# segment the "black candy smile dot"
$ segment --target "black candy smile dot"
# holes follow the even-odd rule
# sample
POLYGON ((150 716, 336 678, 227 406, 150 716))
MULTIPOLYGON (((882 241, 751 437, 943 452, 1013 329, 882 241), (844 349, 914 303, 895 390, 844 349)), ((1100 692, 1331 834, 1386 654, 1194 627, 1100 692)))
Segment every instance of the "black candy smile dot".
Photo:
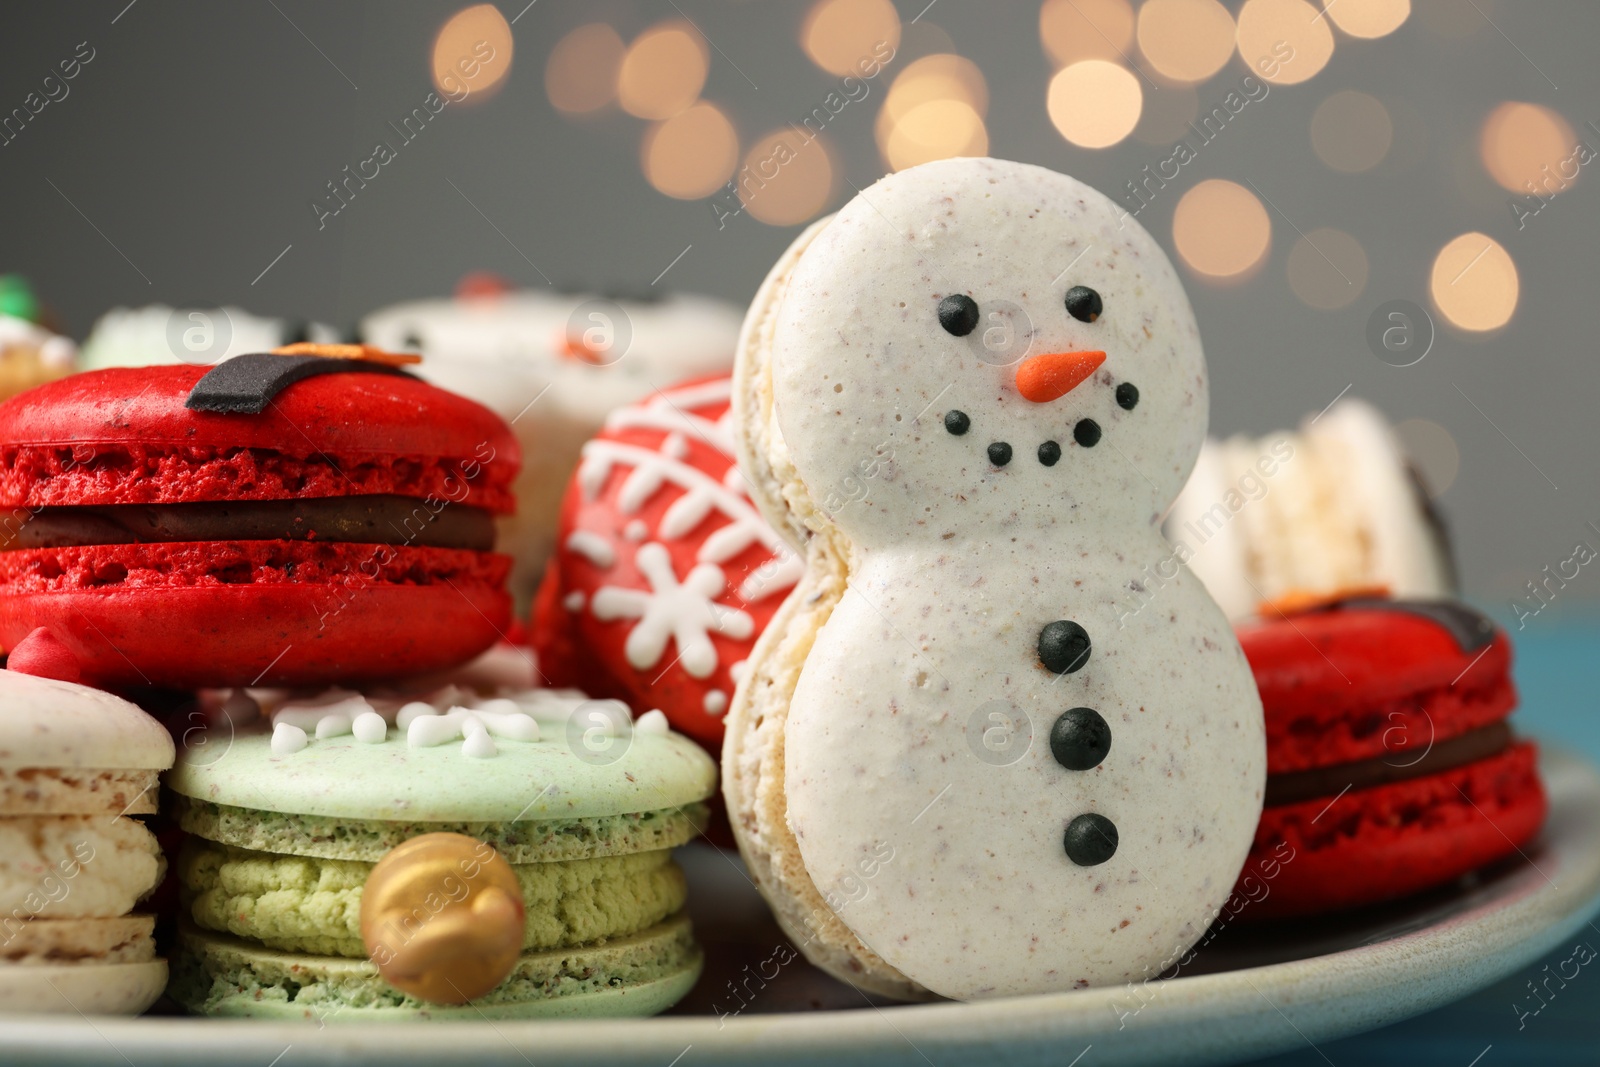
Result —
POLYGON ((966 295, 957 294, 944 297, 938 305, 938 315, 941 326, 949 333, 956 336, 965 336, 971 333, 979 321, 979 309, 975 301, 966 295))
POLYGON ((1073 673, 1082 668, 1088 661, 1091 650, 1091 642, 1089 636, 1082 626, 1072 621, 1058 620, 1047 624, 1041 629, 1037 644, 1038 655, 1042 664, 1049 670, 1057 674, 1073 673))
POLYGON ((1064 300, 1066 309, 1071 316, 1079 321, 1092 323, 1097 320, 1103 310, 1103 303, 1099 294, 1093 289, 1082 286, 1074 286, 1065 293, 1064 300))
POLYGON ((1009 463, 1012 457, 1012 447, 1006 442, 993 442, 987 448, 988 457, 991 463, 998 467, 1003 467, 1009 463))
POLYGON ((1046 441, 1038 447, 1038 458, 1040 463, 1047 467, 1053 466, 1060 459, 1061 453, 1060 445, 1054 441, 1046 441))
POLYGON ((950 410, 944 416, 944 426, 950 434, 958 436, 963 435, 970 429, 970 419, 964 412, 957 410, 950 410))
POLYGON ((1124 382, 1117 386, 1115 393, 1116 402, 1125 410, 1133 410, 1139 401, 1139 390, 1132 383, 1124 382))
POLYGON ((1068 710, 1059 716, 1052 728, 1049 740, 1051 751, 1057 762, 1067 769, 1081 771, 1092 769, 1104 760, 1111 746, 1111 729, 1102 716, 1094 710, 1086 707, 1079 707, 1068 710))
POLYGON ((1097 422, 1091 419, 1086 418, 1078 421, 1075 426, 1073 432, 1075 441, 1081 446, 1086 448, 1095 446, 1100 440, 1102 431, 1097 422))
POLYGON ((1112 821, 1093 812, 1075 817, 1068 825, 1064 834, 1063 842, 1068 858, 1075 864, 1081 866, 1093 866, 1106 862, 1115 854, 1118 844, 1118 832, 1112 821))

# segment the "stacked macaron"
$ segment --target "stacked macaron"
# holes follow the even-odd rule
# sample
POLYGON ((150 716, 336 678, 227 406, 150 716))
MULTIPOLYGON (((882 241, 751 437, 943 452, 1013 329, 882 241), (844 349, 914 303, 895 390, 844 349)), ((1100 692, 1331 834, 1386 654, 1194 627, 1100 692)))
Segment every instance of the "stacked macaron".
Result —
POLYGON ((181 365, 95 371, 53 382, 0 407, 0 506, 11 511, 0 541, 0 643, 11 645, 39 625, 48 627, 81 661, 86 678, 100 686, 197 686, 353 682, 450 667, 488 648, 510 622, 504 583, 510 560, 492 551, 494 517, 511 513, 519 447, 506 424, 486 408, 413 377, 386 354, 354 346, 296 346, 277 353, 248 354, 210 368, 181 365))
POLYGON ((172 766, 175 747, 164 728, 129 702, 69 680, 76 669, 67 651, 42 631, 12 649, 7 670, 0 670, 0 1011, 78 1014, 136 1014, 152 1005, 167 982, 167 964, 156 957, 152 916, 130 913, 160 882, 165 865, 155 837, 139 819, 157 812, 157 773, 172 766))
MULTIPOLYGON (((653 1014, 685 995, 699 973, 701 958, 682 910, 687 888, 670 850, 696 835, 716 779, 713 763, 692 741, 669 732, 659 711, 632 721, 624 707, 567 691, 499 689, 484 691, 449 682, 429 692, 337 690, 310 696, 263 694, 260 709, 273 728, 241 732, 222 750, 185 753, 171 779, 179 822, 193 837, 178 866, 184 904, 173 996, 191 1010, 210 1015, 363 1019, 406 1017, 508 1018, 653 1014)), ((226 702, 234 716, 254 708, 242 691, 226 702)))
POLYGON ((1232 620, 1238 621, 1255 613, 1263 602, 1323 596, 1355 588, 1379 588, 1394 596, 1433 597, 1449 595, 1456 585, 1449 545, 1441 521, 1393 429, 1370 404, 1348 397, 1303 423, 1299 430, 1206 442, 1189 480, 1168 516, 1164 528, 1179 561, 1186 563, 1232 620))
POLYGON ((1253 918, 1305 915, 1387 900, 1443 884, 1486 864, 1513 854, 1536 834, 1547 811, 1533 744, 1516 738, 1505 720, 1515 706, 1509 640, 1488 619, 1457 602, 1354 599, 1241 627, 1238 636, 1256 677, 1265 711, 1268 773, 1265 808, 1239 888, 1253 918))
POLYGON ((212 365, 243 354, 266 351, 284 345, 305 342, 328 344, 340 341, 339 331, 329 325, 258 315, 234 306, 217 307, 153 304, 137 308, 115 307, 97 320, 82 347, 78 363, 83 371, 122 367, 140 367, 177 363, 212 365))

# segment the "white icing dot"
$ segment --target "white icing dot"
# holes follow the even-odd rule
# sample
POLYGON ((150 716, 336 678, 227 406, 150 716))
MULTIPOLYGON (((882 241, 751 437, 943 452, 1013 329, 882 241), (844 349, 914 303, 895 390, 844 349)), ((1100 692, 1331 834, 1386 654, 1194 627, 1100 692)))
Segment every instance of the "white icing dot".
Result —
POLYGON ((414 748, 434 747, 462 736, 461 723, 448 715, 431 714, 429 715, 418 715, 411 720, 407 732, 408 747, 414 748))
POLYGON ((667 436, 660 447, 663 454, 677 460, 682 460, 686 458, 689 452, 687 441, 682 433, 674 431, 667 436))
POLYGON ((634 519, 627 524, 624 530, 624 535, 628 540, 636 542, 642 541, 648 536, 648 526, 643 520, 634 519))
POLYGON ((729 666, 729 672, 730 676, 736 683, 742 680, 747 671, 748 665, 747 660, 740 660, 729 666))
POLYGON ((728 695, 719 690, 712 690, 705 695, 703 702, 703 707, 706 714, 713 716, 718 716, 724 713, 728 704, 728 695))
POLYGON ((581 612, 585 603, 585 597, 582 591, 571 591, 563 600, 563 605, 570 612, 581 612))
POLYGON ((463 754, 469 757, 481 759, 495 757, 498 752, 498 748, 487 732, 481 728, 477 731, 469 733, 464 742, 462 748, 463 754))
POLYGON ((274 755, 281 756, 299 752, 307 746, 308 740, 305 730, 289 723, 279 723, 275 725, 271 741, 271 749, 274 755))
MULTIPOLYGON (((347 715, 339 713, 325 716, 318 721, 315 730, 315 735, 318 740, 347 735, 352 732, 352 719, 347 715)), ((369 714, 368 711, 361 714, 369 714)))
POLYGON ((636 730, 642 734, 660 736, 665 736, 669 731, 669 723, 663 712, 658 709, 652 709, 639 716, 634 725, 636 730))
POLYGON ((432 704, 421 701, 413 701, 403 705, 397 712, 395 721, 397 726, 403 731, 409 731, 412 722, 420 716, 430 716, 437 715, 438 711, 432 704))
POLYGON ((383 717, 376 712, 366 712, 356 717, 352 724, 351 731, 358 741, 367 744, 375 744, 385 742, 387 735, 387 724, 383 717))
POLYGON ((615 564, 615 552, 610 542, 596 532, 585 530, 575 530, 569 536, 566 542, 566 548, 570 551, 582 556, 598 568, 607 569, 615 564))

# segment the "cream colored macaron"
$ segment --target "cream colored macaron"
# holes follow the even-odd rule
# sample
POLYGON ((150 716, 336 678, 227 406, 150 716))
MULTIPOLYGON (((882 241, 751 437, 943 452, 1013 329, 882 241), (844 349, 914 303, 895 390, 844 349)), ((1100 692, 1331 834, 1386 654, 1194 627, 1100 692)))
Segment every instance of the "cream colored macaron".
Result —
POLYGON ((1442 526, 1392 427, 1370 403, 1347 397, 1294 430, 1207 441, 1194 472, 1166 519, 1165 532, 1176 553, 1234 621, 1256 614, 1262 604, 1297 597, 1324 597, 1349 589, 1382 587, 1395 597, 1432 598, 1450 596, 1456 586, 1449 545, 1442 526))
MULTIPOLYGON (((166 730, 136 706, 110 694, 68 681, 0 669, 0 1010, 10 1013, 137 1014, 152 1005, 166 985, 167 964, 155 956, 152 916, 130 913, 159 883, 166 866, 154 835, 136 817, 157 812, 158 773, 173 766, 175 748, 166 730)), ((13 661, 28 660, 34 647, 51 639, 36 633, 11 653, 13 661)))

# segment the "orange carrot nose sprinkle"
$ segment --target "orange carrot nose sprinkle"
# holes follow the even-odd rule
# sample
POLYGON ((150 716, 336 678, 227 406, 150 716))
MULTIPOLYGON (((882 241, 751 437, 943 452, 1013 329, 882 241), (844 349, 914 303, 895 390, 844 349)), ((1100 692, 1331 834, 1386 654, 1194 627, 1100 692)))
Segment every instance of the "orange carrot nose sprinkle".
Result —
POLYGON ((343 343, 323 344, 308 342, 301 342, 278 347, 271 350, 273 354, 293 356, 313 356, 336 359, 360 360, 392 366, 400 366, 420 363, 422 358, 419 354, 389 352, 372 345, 343 343))
POLYGON ((1025 359, 1016 372, 1016 384, 1023 398, 1036 403, 1046 403, 1062 397, 1087 379, 1107 359, 1104 351, 1073 351, 1042 354, 1025 359))

